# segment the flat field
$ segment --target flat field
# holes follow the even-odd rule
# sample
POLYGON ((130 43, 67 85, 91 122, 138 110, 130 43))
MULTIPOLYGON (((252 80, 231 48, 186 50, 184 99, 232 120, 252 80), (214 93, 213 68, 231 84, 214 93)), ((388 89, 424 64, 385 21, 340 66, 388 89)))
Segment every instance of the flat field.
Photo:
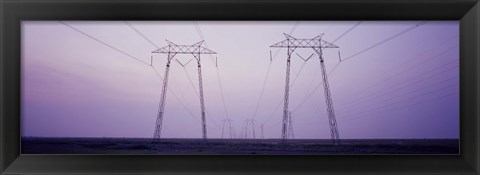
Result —
POLYGON ((289 140, 285 143, 281 143, 279 139, 208 139, 206 142, 201 139, 176 139, 166 138, 155 142, 151 139, 131 138, 57 138, 35 137, 23 137, 21 144, 21 153, 24 154, 161 154, 238 154, 341 154, 459 154, 459 139, 389 139, 357 140, 341 140, 340 144, 333 144, 329 139, 293 139, 289 140))

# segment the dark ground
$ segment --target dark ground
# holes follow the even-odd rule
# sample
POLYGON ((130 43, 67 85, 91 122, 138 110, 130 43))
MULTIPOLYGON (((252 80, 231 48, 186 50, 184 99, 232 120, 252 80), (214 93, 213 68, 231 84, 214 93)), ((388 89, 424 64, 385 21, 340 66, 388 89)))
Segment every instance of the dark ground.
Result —
POLYGON ((126 138, 54 138, 22 137, 21 150, 22 154, 459 154, 459 143, 458 139, 407 139, 357 140, 342 140, 341 144, 334 146, 330 140, 308 139, 300 139, 290 140, 285 144, 280 143, 280 139, 208 139, 207 143, 199 139, 163 139, 158 142, 154 142, 150 139, 126 138))

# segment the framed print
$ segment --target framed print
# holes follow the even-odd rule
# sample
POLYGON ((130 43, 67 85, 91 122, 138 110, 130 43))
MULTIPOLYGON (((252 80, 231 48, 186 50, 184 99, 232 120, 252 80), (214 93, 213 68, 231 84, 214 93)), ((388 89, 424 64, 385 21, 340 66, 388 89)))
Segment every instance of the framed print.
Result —
POLYGON ((443 174, 479 174, 478 128, 478 33, 478 1, 357 1, 177 1, 68 1, 2 1, 1 117, 1 172, 5 174, 56 173, 108 173, 157 174, 176 173, 221 174, 250 173, 351 174, 372 173, 411 174, 420 173, 443 174))

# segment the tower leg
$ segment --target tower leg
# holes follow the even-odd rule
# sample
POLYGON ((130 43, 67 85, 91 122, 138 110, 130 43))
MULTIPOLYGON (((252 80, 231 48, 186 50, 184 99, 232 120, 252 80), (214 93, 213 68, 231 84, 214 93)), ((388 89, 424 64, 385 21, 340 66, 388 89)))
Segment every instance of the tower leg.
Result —
POLYGON ((289 90, 290 72, 290 63, 291 53, 294 51, 289 48, 288 49, 287 53, 288 55, 287 59, 286 76, 285 90, 284 99, 284 107, 283 112, 282 127, 281 140, 283 143, 286 142, 287 136, 287 123, 288 113, 289 95, 289 90))
POLYGON ((255 124, 253 118, 251 121, 253 133, 253 139, 256 139, 255 130, 255 124))
POLYGON ((245 128, 244 126, 245 130, 244 128, 245 132, 245 137, 243 138, 247 139, 248 133, 248 120, 245 120, 245 128))
POLYGON ((229 126, 229 131, 230 139, 234 138, 233 137, 232 126, 231 125, 231 121, 229 118, 228 122, 229 126))
POLYGON ((223 120, 222 129, 222 135, 221 137, 223 140, 224 136, 225 122, 227 121, 223 120))
POLYGON ((338 134, 337 124, 336 120, 335 113, 331 96, 331 93, 329 88, 328 77, 327 77, 325 65, 320 51, 320 62, 322 74, 324 90, 325 98, 327 107, 327 111, 329 120, 329 124, 330 128, 331 138, 334 144, 336 144, 340 143, 339 132, 338 134))
POLYGON ((198 74, 199 82, 200 100, 201 110, 202 128, 202 135, 204 140, 208 139, 207 138, 206 120, 205 115, 205 108, 204 99, 203 88, 202 77, 201 68, 200 59, 198 59, 198 74))
POLYGON ((292 112, 289 112, 288 123, 288 133, 287 131, 288 135, 288 138, 293 139, 295 138, 294 135, 292 120, 292 112))
POLYGON ((263 128, 263 124, 260 125, 261 131, 261 138, 264 139, 264 133, 263 128))
POLYGON ((164 78, 163 81, 162 92, 159 106, 156 123, 155 122, 154 140, 159 140, 161 135, 162 126, 164 111, 166 97, 168 81, 170 65, 170 62, 173 57, 173 55, 169 53, 168 56, 167 61, 164 78))

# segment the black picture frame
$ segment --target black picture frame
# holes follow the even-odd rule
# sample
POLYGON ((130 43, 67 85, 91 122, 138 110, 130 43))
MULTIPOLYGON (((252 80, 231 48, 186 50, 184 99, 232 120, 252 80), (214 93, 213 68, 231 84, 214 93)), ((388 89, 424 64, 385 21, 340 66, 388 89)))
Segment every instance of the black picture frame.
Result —
POLYGON ((0 47, 0 100, 0 174, 166 174, 340 174, 480 174, 479 118, 479 82, 480 4, 478 0, 175 0, 0 0, 0 47), (461 151, 459 155, 302 155, 163 155, 20 155, 20 103, 21 27, 19 23, 23 20, 460 20, 460 145, 461 151))

